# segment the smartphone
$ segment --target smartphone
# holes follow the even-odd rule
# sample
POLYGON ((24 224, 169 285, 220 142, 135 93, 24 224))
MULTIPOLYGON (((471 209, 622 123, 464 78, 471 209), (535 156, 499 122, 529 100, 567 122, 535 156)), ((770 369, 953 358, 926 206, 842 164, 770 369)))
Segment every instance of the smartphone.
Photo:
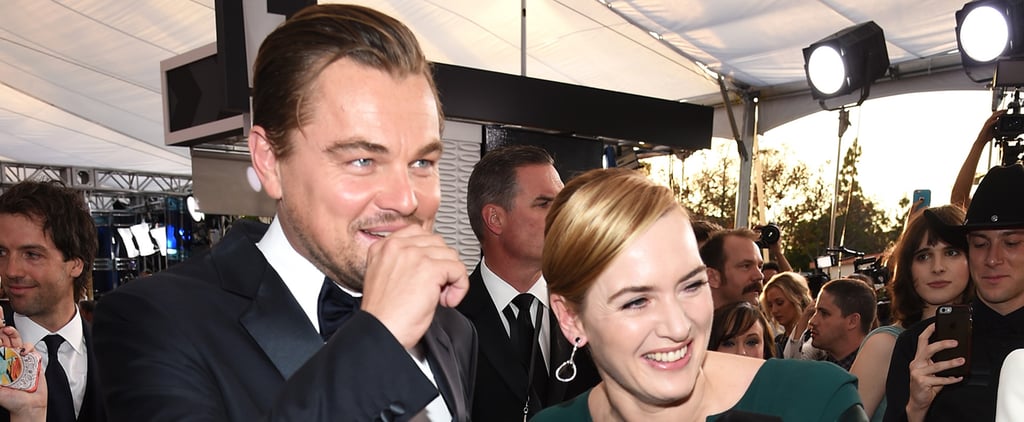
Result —
POLYGON ((21 355, 18 350, 12 348, 0 347, 0 357, 2 357, 2 361, 0 361, 0 386, 32 392, 36 390, 41 372, 40 358, 38 354, 32 353, 21 355))
POLYGON ((939 372, 935 375, 944 377, 955 376, 965 377, 969 374, 971 348, 972 328, 972 311, 970 305, 944 305, 937 308, 935 324, 935 332, 932 338, 933 342, 942 340, 951 339, 957 340, 958 344, 955 348, 942 350, 936 353, 931 359, 935 362, 944 361, 960 357, 966 358, 964 365, 939 372))
POLYGON ((930 207, 931 190, 927 189, 920 189, 914 191, 911 203, 911 207, 917 204, 918 200, 924 200, 919 207, 924 208, 930 207))

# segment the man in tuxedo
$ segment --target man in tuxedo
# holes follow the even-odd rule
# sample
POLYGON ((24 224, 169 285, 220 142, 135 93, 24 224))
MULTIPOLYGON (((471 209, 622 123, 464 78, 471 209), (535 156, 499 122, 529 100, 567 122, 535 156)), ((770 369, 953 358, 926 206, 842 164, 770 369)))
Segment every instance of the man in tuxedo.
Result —
POLYGON ((148 278, 138 280, 103 297, 94 316, 101 377, 112 421, 260 421, 469 420, 477 343, 472 325, 454 310, 468 289, 468 276, 456 253, 431 231, 440 200, 438 161, 442 155, 440 106, 429 66, 412 32, 400 22, 369 8, 323 3, 301 10, 272 32, 262 43, 254 68, 253 125, 248 141, 253 166, 267 194, 277 201, 276 215, 270 226, 239 221, 210 252, 148 278))
POLYGON ((543 248, 545 219, 549 206, 563 185, 549 154, 541 148, 530 146, 507 146, 490 151, 476 164, 468 182, 467 205, 471 225, 481 245, 483 257, 470 277, 470 291, 457 309, 473 322, 479 336, 479 355, 472 419, 485 421, 522 420, 524 408, 530 417, 543 408, 572 398, 596 384, 599 378, 587 352, 576 352, 577 375, 570 383, 558 382, 554 372, 571 354, 572 346, 561 333, 548 304, 547 286, 541 274, 541 253, 543 248))
MULTIPOLYGON (((48 387, 46 418, 47 422, 95 421, 104 419, 104 412, 99 400, 94 349, 90 327, 81 316, 77 304, 91 284, 93 262, 98 248, 97 231, 82 194, 57 182, 25 181, 8 188, 0 197, 0 279, 9 301, 11 314, 3 316, 5 323, 16 327, 25 343, 34 345, 41 356, 48 387)), ((0 420, 16 419, 18 411, 9 408, 13 414, 3 414, 0 420)))

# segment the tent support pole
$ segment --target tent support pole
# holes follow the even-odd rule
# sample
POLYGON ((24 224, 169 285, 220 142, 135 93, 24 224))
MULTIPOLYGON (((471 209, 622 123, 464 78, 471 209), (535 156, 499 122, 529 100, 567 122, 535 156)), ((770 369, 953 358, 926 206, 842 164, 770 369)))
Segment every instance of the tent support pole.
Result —
POLYGON ((521 76, 527 76, 527 46, 526 42, 527 20, 527 0, 521 0, 521 58, 521 76))
POLYGON ((737 192, 735 228, 750 227, 749 221, 751 210, 751 191, 753 148, 755 141, 757 122, 757 105, 756 94, 747 93, 742 96, 744 108, 743 124, 741 137, 739 141, 741 149, 740 160, 739 187, 737 192))

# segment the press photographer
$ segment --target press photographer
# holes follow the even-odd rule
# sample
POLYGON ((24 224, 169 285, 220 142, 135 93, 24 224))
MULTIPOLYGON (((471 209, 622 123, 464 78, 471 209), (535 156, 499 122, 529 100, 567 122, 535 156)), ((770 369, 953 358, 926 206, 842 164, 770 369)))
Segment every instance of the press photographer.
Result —
POLYGON ((1019 161, 1022 153, 1024 153, 1024 140, 1018 138, 1024 131, 1024 115, 1021 114, 1021 105, 1020 90, 1016 89, 1013 93, 1013 98, 1007 107, 1007 112, 997 118, 994 128, 997 144, 1002 148, 1002 165, 1006 166, 1011 165, 1019 161))
MULTIPOLYGON (((753 227, 754 232, 758 234, 757 246, 762 249, 768 249, 768 260, 762 266, 762 270, 769 268, 775 269, 777 274, 779 272, 793 271, 791 266, 783 253, 783 249, 780 240, 782 235, 781 228, 772 222, 765 225, 757 225, 753 227)), ((766 282, 770 280, 770 276, 766 273, 763 280, 766 282)))
POLYGON ((983 124, 975 141, 965 159, 955 181, 951 191, 950 204, 960 206, 966 209, 970 204, 970 193, 978 174, 978 165, 981 156, 987 146, 994 140, 1002 150, 1002 164, 1007 165, 1019 161, 1021 153, 1024 153, 1024 142, 1019 137, 1024 131, 1024 116, 1021 112, 1022 103, 1019 89, 1015 89, 1012 95, 1013 99, 1006 109, 996 110, 983 124))

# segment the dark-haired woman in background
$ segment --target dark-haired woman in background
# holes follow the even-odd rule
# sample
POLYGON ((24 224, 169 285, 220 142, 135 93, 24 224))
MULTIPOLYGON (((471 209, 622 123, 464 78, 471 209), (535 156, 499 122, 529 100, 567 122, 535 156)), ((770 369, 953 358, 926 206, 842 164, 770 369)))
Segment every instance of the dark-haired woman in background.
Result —
POLYGON ((763 359, 774 357, 775 344, 772 340, 773 336, 771 328, 763 313, 748 302, 744 301, 725 305, 715 310, 709 345, 709 350, 763 359))
POLYGON ((895 259, 893 281, 887 286, 891 301, 892 325, 879 327, 868 334, 850 371, 860 379, 858 387, 866 412, 872 416, 872 421, 881 421, 886 409, 885 388, 889 365, 897 337, 908 327, 919 321, 933 316, 940 305, 967 303, 973 289, 966 254, 966 236, 948 227, 956 227, 964 221, 965 214, 961 208, 953 206, 942 206, 924 210, 922 214, 912 218, 896 245, 891 259, 895 259))

